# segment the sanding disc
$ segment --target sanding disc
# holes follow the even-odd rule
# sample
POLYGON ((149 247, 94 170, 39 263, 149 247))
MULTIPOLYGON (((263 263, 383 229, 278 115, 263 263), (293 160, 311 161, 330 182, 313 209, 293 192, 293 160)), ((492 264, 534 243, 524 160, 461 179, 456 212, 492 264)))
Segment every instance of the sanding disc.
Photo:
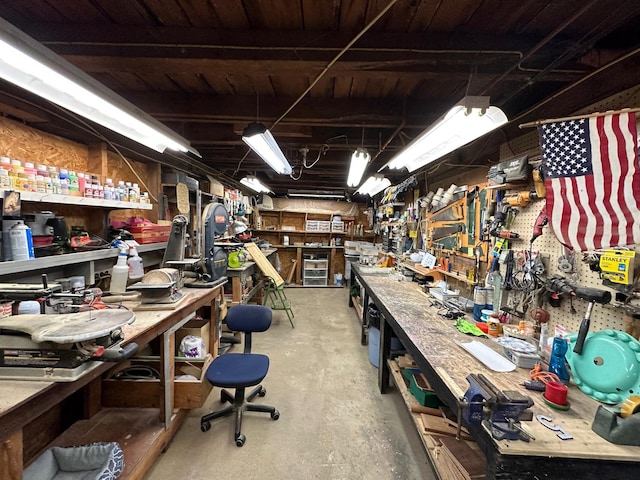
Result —
POLYGON ((185 215, 189 213, 190 208, 189 195, 189 191, 187 186, 181 182, 176 185, 176 196, 177 208, 179 212, 185 215))

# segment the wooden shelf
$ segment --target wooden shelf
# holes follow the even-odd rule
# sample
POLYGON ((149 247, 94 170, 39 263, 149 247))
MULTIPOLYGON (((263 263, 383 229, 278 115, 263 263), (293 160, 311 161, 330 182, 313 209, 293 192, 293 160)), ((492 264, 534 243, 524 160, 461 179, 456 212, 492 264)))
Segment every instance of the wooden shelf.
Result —
MULTIPOLYGON (((19 191, 20 197, 22 201, 39 202, 72 205, 87 207, 114 208, 115 209, 134 209, 149 210, 153 209, 153 205, 129 202, 124 202, 90 198, 77 196, 55 194, 51 193, 43 193, 24 191, 19 191)), ((0 191, 4 196, 4 189, 0 191)))
POLYGON ((437 268, 429 268, 423 267, 419 264, 414 264, 402 263, 402 267, 422 275, 441 275, 456 279, 456 280, 464 282, 470 285, 477 285, 479 282, 474 282, 469 280, 466 276, 447 271, 437 268))
POLYGON ((62 446, 66 447, 101 442, 118 442, 123 450, 125 459, 125 468, 120 478, 131 480, 143 479, 146 473, 167 446, 170 438, 173 436, 188 414, 188 410, 180 410, 174 416, 174 420, 167 431, 161 421, 158 409, 122 408, 114 408, 102 410, 89 420, 81 420, 77 422, 53 442, 52 446, 62 446))
MULTIPOLYGON (((422 419, 422 414, 417 412, 421 406, 406 385, 405 381, 400 368, 395 360, 388 360, 390 375, 401 396, 415 426, 424 448, 439 479, 443 480, 462 477, 450 474, 452 470, 459 475, 461 473, 447 461, 446 456, 441 453, 441 446, 438 439, 443 434, 431 433, 426 429, 422 419)), ((462 441, 470 448, 481 454, 480 450, 477 444, 470 440, 468 441, 463 439, 462 441)))
MULTIPOLYGON (((90 251, 47 256, 33 259, 17 261, 8 261, 0 263, 0 275, 4 275, 56 268, 70 265, 83 264, 111 258, 116 258, 119 253, 119 249, 115 248, 106 248, 97 250, 90 251)), ((139 245, 136 249, 140 253, 166 249, 167 242, 139 245)))

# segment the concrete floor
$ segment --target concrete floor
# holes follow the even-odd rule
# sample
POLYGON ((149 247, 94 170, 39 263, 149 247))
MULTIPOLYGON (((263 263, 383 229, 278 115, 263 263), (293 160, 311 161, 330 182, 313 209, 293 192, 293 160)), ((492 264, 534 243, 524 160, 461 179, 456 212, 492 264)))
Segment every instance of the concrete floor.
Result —
POLYGON ((285 290, 295 314, 295 329, 291 328, 284 311, 275 311, 271 328, 265 333, 255 334, 253 351, 270 355, 270 371, 263 383, 268 395, 255 402, 274 405, 281 413, 279 421, 270 420, 269 414, 249 412, 244 414, 242 430, 247 439, 243 448, 236 447, 233 437, 234 427, 233 417, 214 420, 208 433, 200 432, 200 416, 219 407, 219 389, 215 388, 203 408, 192 411, 166 451, 148 474, 145 480, 162 480, 169 478, 200 480, 222 477, 265 480, 286 479, 404 479, 436 479, 399 392, 394 390, 382 396, 377 389, 377 369, 368 361, 368 348, 360 345, 359 324, 353 309, 347 308, 348 288, 293 288, 285 290))

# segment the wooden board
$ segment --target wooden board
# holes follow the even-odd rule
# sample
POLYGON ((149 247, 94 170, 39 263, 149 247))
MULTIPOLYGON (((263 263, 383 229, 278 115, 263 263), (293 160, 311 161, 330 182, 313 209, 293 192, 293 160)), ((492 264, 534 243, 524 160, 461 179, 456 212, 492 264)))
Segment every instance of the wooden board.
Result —
POLYGON ((442 450, 444 454, 448 456, 451 462, 455 465, 457 469, 461 471, 465 478, 472 479, 484 478, 486 470, 486 462, 483 456, 475 450, 470 447, 465 441, 459 441, 452 437, 443 436, 439 439, 442 446, 442 450))
POLYGON ((246 243, 245 247, 249 252, 253 260, 258 266, 264 275, 270 277, 274 282, 277 288, 285 283, 285 282, 257 245, 253 243, 246 243))
POLYGON ((296 259, 292 259, 291 264, 291 268, 287 277, 287 282, 289 285, 292 281, 296 270, 297 265, 297 261, 296 259))
POLYGON ((182 306, 186 302, 190 295, 186 293, 183 297, 176 302, 170 303, 141 303, 134 306, 133 309, 135 311, 153 311, 170 310, 174 310, 182 306))
MULTIPOLYGON (((456 437, 457 429, 458 428, 445 418, 424 414, 420 414, 425 430, 430 433, 434 433, 456 437)), ((466 440, 472 440, 472 437, 462 431, 460 437, 466 440)))

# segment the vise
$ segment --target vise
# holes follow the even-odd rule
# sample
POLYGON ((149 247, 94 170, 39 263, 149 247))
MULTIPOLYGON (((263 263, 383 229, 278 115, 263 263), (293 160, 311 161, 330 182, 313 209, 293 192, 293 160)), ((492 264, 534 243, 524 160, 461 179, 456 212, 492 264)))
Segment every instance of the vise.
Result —
POLYGON ((516 391, 501 391, 495 386, 482 374, 470 374, 466 378, 470 385, 462 400, 462 417, 470 424, 481 424, 491 432, 493 437, 498 440, 522 440, 527 442, 534 437, 520 426, 520 420, 531 420, 533 416, 529 409, 534 403, 532 399, 516 391))

